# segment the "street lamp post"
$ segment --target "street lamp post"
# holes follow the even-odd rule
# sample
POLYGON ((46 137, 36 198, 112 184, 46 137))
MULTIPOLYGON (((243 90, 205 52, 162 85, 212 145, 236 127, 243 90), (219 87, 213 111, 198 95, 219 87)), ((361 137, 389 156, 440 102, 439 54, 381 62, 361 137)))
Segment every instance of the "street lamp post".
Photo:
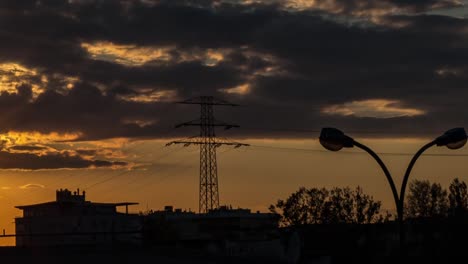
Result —
POLYGON ((416 161, 426 150, 435 145, 440 146, 445 146, 450 149, 458 149, 462 147, 466 144, 467 140, 467 135, 464 128, 455 128, 449 130, 439 137, 423 146, 413 157, 408 166, 403 179, 400 192, 400 210, 401 218, 403 218, 403 209, 404 203, 405 191, 409 176, 416 161))
POLYGON ((447 131, 442 135, 433 140, 422 147, 417 151, 411 160, 408 166, 403 179, 400 191, 399 202, 399 206, 398 210, 400 210, 399 214, 400 238, 401 245, 405 240, 405 236, 406 232, 403 231, 404 208, 404 204, 405 192, 409 177, 413 167, 418 158, 423 154, 426 150, 435 145, 440 146, 445 146, 450 149, 458 149, 462 147, 466 144, 467 140, 467 135, 464 128, 454 128, 447 131))
MULTIPOLYGON (((398 209, 399 207, 399 196, 395 185, 392 177, 389 171, 384 163, 376 153, 368 147, 356 141, 352 138, 346 135, 341 131, 335 128, 323 128, 319 139, 322 146, 331 151, 340 151, 343 147, 350 148, 355 146, 365 151, 371 155, 377 162, 380 166, 384 173, 388 181, 391 188, 395 203, 398 209)), ((398 219, 400 219, 400 214, 397 208, 398 215, 398 219)))
POLYGON ((390 185, 394 199, 397 212, 397 218, 399 226, 400 249, 402 248, 404 241, 403 223, 404 211, 404 199, 405 191, 409 176, 416 161, 422 154, 426 150, 435 145, 440 146, 445 146, 451 149, 458 149, 464 146, 467 141, 467 135, 464 128, 455 128, 449 130, 439 137, 423 146, 412 158, 408 166, 404 176, 399 196, 392 177, 389 171, 377 154, 368 147, 356 141, 352 138, 346 135, 341 131, 335 128, 323 128, 319 138, 321 145, 328 150, 333 151, 338 151, 345 147, 346 148, 351 148, 355 146, 367 152, 375 159, 382 169, 390 185))

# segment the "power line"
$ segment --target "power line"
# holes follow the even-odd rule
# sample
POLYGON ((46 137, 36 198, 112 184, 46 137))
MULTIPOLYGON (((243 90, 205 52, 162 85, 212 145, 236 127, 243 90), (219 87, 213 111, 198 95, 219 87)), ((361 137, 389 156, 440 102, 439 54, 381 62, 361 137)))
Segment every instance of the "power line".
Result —
MULTIPOLYGON (((321 149, 300 148, 286 147, 269 146, 263 145, 250 145, 253 150, 273 151, 290 152, 313 153, 329 153, 329 151, 321 149)), ((86 186, 84 188, 88 190, 93 188, 98 185, 108 182, 132 172, 132 170, 126 170, 120 173, 101 180, 86 186)), ((468 154, 455 154, 433 153, 426 153, 422 156, 435 157, 468 157, 468 154)), ((413 156, 415 153, 395 152, 375 152, 379 155, 388 156, 413 156)), ((169 152, 161 155, 155 159, 150 160, 152 161, 157 161, 162 159, 166 157, 183 149, 184 148, 172 150, 169 152)), ((366 153, 362 152, 348 151, 344 150, 336 153, 342 154, 353 155, 365 155, 366 153)), ((223 152, 227 152, 234 149, 229 149, 223 152)), ((136 179, 130 183, 133 184, 136 180, 136 179)), ((106 173, 108 174, 112 172, 106 173)))
MULTIPOLYGON (((181 170, 174 170, 170 171, 165 175, 157 179, 157 180, 144 185, 140 190, 144 193, 145 193, 144 189, 145 190, 155 185, 155 184, 159 184, 172 176, 185 176, 188 174, 183 174, 187 171, 196 167, 196 164, 188 164, 190 165, 183 166, 182 165, 181 170)), ((223 155, 223 154, 228 152, 234 150, 234 148, 230 148, 222 152, 221 150, 218 154, 219 155, 223 155)), ((178 165, 186 161, 182 159, 180 161, 173 165, 178 165)))
MULTIPOLYGON (((250 145, 253 149, 257 148, 257 150, 269 151, 274 150, 286 152, 291 152, 314 153, 329 153, 329 151, 321 149, 300 148, 286 147, 282 147, 259 145, 250 145)), ((124 175, 132 171, 133 170, 126 170, 118 174, 110 176, 110 177, 94 183, 83 188, 88 189, 88 190, 98 185, 111 181, 124 175)), ((433 153, 426 153, 422 156, 435 157, 468 157, 468 154, 455 154, 433 153)), ((379 155, 388 156, 413 156, 415 153, 395 152, 375 152, 379 155)), ((181 149, 176 149, 162 155, 157 158, 152 160, 154 162, 162 159, 166 157, 183 149, 184 148, 179 148, 181 149)), ((348 151, 344 150, 336 153, 342 154, 353 155, 365 155, 366 153, 362 152, 348 151)), ((227 152, 234 149, 229 149, 223 152, 227 152)), ((130 183, 132 184, 137 180, 135 180, 130 183)))
MULTIPOLYGON (((309 133, 315 133, 319 134, 321 132, 321 128, 316 129, 316 128, 307 129, 301 128, 273 128, 251 127, 244 127, 243 125, 243 130, 253 130, 269 132, 278 132, 309 133)), ((377 134, 386 135, 419 135, 423 134, 422 132, 411 132, 405 131, 405 132, 390 130, 346 130, 346 134, 354 134, 361 135, 372 134, 379 135, 377 134)), ((431 131, 425 130, 424 129, 424 134, 437 134, 442 131, 431 131)))
MULTIPOLYGON (((257 148, 263 149, 267 151, 268 150, 280 150, 288 152, 289 151, 303 152, 330 153, 330 151, 322 149, 297 148, 285 147, 280 147, 260 145, 250 145, 252 149, 257 148)), ((432 153, 426 153, 422 155, 424 156, 449 157, 468 157, 468 154, 454 154, 432 153)), ((375 152, 379 155, 396 156, 413 156, 414 154, 415 153, 395 152, 375 152)), ((365 152, 349 151, 344 150, 336 153, 349 154, 354 154, 361 155, 366 154, 365 152)))
MULTIPOLYGON (((140 177, 141 178, 136 178, 126 184, 126 186, 133 185, 131 184, 137 183, 136 186, 138 188, 142 185, 146 185, 145 180, 150 179, 150 181, 153 175, 154 174, 147 173, 147 174, 140 177), (139 183, 136 182, 140 181, 139 182, 139 183)), ((178 167, 183 163, 187 161, 187 159, 185 158, 181 158, 176 161, 176 162, 171 164, 173 168, 174 167, 178 167)), ((169 167, 167 166, 157 171, 158 174, 162 174, 167 172, 169 167)), ((196 152, 194 151, 188 152, 192 154, 192 155, 196 152)), ((166 177, 165 176, 162 177, 157 179, 159 179, 166 177)), ((169 172, 170 175, 172 172, 169 172)), ((175 170, 172 171, 174 172, 175 170)), ((148 183, 151 184, 153 183, 148 183)))
MULTIPOLYGON (((90 189, 96 186, 109 181, 114 180, 114 179, 122 176, 132 171, 133 170, 128 169, 118 174, 112 176, 103 180, 97 182, 85 187, 85 189, 89 190, 90 189)), ((175 149, 161 155, 155 159, 151 160, 154 162, 154 161, 158 161, 167 157, 170 155, 183 149, 184 148, 177 148, 179 149, 175 149)))
MULTIPOLYGON (((108 167, 103 167, 93 168, 85 167, 83 168, 71 168, 68 170, 73 171, 69 174, 59 174, 58 173, 42 175, 43 178, 47 178, 48 186, 57 187, 55 188, 65 187, 61 185, 67 183, 68 186, 73 185, 77 186, 81 186, 89 182, 82 177, 89 173, 90 170, 96 170, 94 169, 101 170, 108 169, 108 167), (70 174, 73 174, 72 177, 70 174)), ((100 177, 101 179, 115 171, 113 169, 102 173, 101 171, 99 176, 104 176, 104 177, 100 177)), ((132 150, 138 146, 134 144, 134 145, 129 147, 127 150, 132 150)), ((160 147, 164 149, 164 144, 160 147)))

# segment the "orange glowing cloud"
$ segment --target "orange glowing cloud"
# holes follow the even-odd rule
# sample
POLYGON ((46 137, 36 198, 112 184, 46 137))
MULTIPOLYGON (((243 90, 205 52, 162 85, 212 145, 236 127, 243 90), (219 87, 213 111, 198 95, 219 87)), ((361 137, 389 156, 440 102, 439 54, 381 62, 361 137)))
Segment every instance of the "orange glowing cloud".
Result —
POLYGON ((128 66, 140 66, 146 63, 151 61, 158 60, 166 61, 170 59, 170 55, 168 54, 169 48, 143 47, 139 47, 135 45, 127 45, 117 44, 110 42, 96 42, 94 43, 81 43, 81 47, 87 51, 93 59, 100 60, 109 61, 121 64, 128 66))
POLYGON ((319 10, 334 14, 338 14, 351 15, 357 17, 366 17, 371 18, 374 22, 380 20, 377 18, 394 14, 417 13, 426 10, 432 10, 450 7, 462 6, 463 2, 459 0, 426 1, 428 3, 416 3, 412 4, 409 0, 407 5, 390 1, 362 1, 354 0, 356 1, 346 0, 287 0, 283 2, 287 8, 295 10, 319 10))
POLYGON ((231 88, 223 89, 220 91, 230 94, 234 94, 245 95, 250 93, 251 89, 250 84, 246 83, 248 84, 244 84, 231 88))
POLYGON ((149 103, 166 101, 170 101, 175 99, 177 95, 177 92, 173 90, 159 90, 155 91, 152 89, 141 89, 140 92, 141 93, 129 95, 121 95, 117 97, 121 100, 142 103, 149 103))
POLYGON ((19 145, 44 144, 49 144, 55 142, 68 141, 72 141, 81 137, 81 133, 58 133, 54 132, 50 133, 30 132, 25 132, 11 131, 6 133, 0 134, 0 141, 3 147, 9 147, 19 145))
POLYGON ((0 170, 32 170, 55 169, 68 169, 101 168, 103 167, 112 169, 126 167, 131 168, 135 164, 130 164, 121 160, 126 156, 120 151, 116 150, 115 145, 121 146, 123 141, 117 140, 111 144, 104 142, 94 142, 84 145, 77 142, 70 143, 66 141, 72 141, 79 138, 81 134, 64 134, 54 133, 44 134, 37 132, 15 132, 13 131, 0 135, 0 170))
POLYGON ((31 86, 32 94, 32 98, 35 99, 47 89, 45 88, 49 85, 50 79, 59 80, 63 81, 63 87, 68 89, 72 89, 74 87, 75 83, 79 81, 79 78, 75 76, 66 76, 59 74, 55 73, 48 75, 43 74, 37 69, 33 68, 29 68, 23 65, 16 63, 0 63, 0 92, 6 92, 12 94, 18 93, 18 87, 24 84, 31 86))
MULTIPOLYGON (((28 78, 34 77, 38 75, 37 69, 28 68, 22 65, 15 63, 0 63, 0 92, 17 93, 17 87, 23 83, 29 83, 27 79, 28 78)), ((35 98, 44 91, 43 87, 36 84, 32 84, 31 87, 32 87, 33 97, 35 98)), ((41 77, 42 82, 47 82, 47 78, 45 76, 41 77)))
POLYGON ((20 189, 28 189, 43 188, 41 189, 45 188, 45 185, 34 183, 28 183, 30 184, 26 184, 18 187, 20 189))
POLYGON ((332 115, 363 117, 383 118, 406 117, 417 116, 426 114, 426 111, 419 109, 412 108, 408 108, 401 106, 401 102, 397 100, 377 99, 370 99, 368 100, 354 101, 341 104, 326 106, 320 111, 325 114, 332 115))
POLYGON ((179 52, 179 55, 175 57, 171 54, 172 47, 140 46, 129 44, 119 44, 107 41, 101 41, 103 42, 85 43, 87 42, 81 43, 81 47, 89 54, 92 59, 107 61, 133 67, 141 66, 152 61, 173 62, 178 63, 188 61, 202 61, 205 66, 216 66, 220 61, 224 60, 225 54, 231 51, 228 49, 194 49, 189 52, 179 52))
POLYGON ((205 63, 203 63, 207 66, 215 66, 224 59, 225 54, 224 53, 224 52, 217 50, 210 49, 206 52, 205 57, 205 63))

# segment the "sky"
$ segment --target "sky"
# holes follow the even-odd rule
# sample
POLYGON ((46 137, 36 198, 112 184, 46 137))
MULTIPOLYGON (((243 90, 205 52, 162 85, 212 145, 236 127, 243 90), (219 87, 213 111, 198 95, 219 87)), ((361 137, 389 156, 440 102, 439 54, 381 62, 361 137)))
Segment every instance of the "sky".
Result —
MULTIPOLYGON (((240 106, 215 106, 215 119, 240 125, 239 129, 217 130, 217 136, 252 145, 244 148, 223 147, 218 149, 218 169, 221 204, 264 211, 278 199, 283 199, 300 187, 362 186, 364 191, 383 203, 383 210, 395 211, 391 191, 377 164, 366 154, 354 149, 336 153, 326 152, 317 141, 321 127, 338 127, 380 154, 392 173, 398 186, 412 154, 430 140, 452 127, 466 127, 468 116, 466 111, 468 58, 468 1, 450 0, 240 0, 236 1, 222 0, 48 0, 0 0, 0 200, 0 228, 14 234, 13 219, 22 213, 13 206, 53 201, 56 189, 64 188, 85 190, 89 200, 101 202, 131 201, 140 203, 133 211, 157 210, 167 205, 194 211, 198 211, 198 150, 196 146, 164 146, 169 141, 199 134, 195 128, 174 128, 175 124, 197 119, 200 113, 199 106, 174 103, 199 96, 213 96, 240 106)), ((465 162, 468 150, 451 151, 434 147, 417 164, 411 177, 439 182, 446 188, 454 177, 468 181, 465 162)), ((0 245, 9 245, 14 240, 0 239, 0 245)))

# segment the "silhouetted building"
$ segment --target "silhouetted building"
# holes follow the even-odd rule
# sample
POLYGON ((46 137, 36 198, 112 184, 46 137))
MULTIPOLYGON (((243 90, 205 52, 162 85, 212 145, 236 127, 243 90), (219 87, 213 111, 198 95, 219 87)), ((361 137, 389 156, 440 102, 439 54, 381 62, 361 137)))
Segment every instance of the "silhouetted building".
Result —
POLYGON ((141 233, 137 232, 141 230, 141 219, 137 214, 128 214, 128 206, 138 204, 129 202, 119 203, 94 203, 86 200, 84 190, 81 195, 79 189, 75 192, 60 189, 56 191, 56 201, 32 205, 16 206, 16 208, 23 210, 23 217, 15 218, 16 236, 16 245, 21 247, 24 246, 48 246, 71 245, 101 244, 118 243, 138 243, 141 239, 141 233), (117 206, 125 206, 125 213, 117 212, 117 206))
POLYGON ((147 242, 167 245, 171 243, 177 245, 177 248, 184 247, 196 248, 202 250, 208 250, 216 254, 240 256, 282 256, 283 250, 279 235, 278 224, 279 216, 275 214, 258 212, 253 213, 248 209, 233 209, 224 205, 217 209, 211 210, 207 213, 198 214, 190 211, 184 211, 180 209, 175 209, 171 206, 166 206, 164 210, 152 212, 145 217, 145 233, 147 242))
MULTIPOLYGON (((153 212, 147 216, 147 221, 152 222, 164 227, 166 232, 172 232, 165 239, 190 240, 264 240, 276 234, 278 226, 278 215, 269 213, 253 213, 248 209, 233 209, 226 206, 222 206, 217 209, 211 210, 207 213, 198 214, 190 211, 183 211, 180 209, 175 209, 171 206, 167 206, 161 211, 157 211, 153 212)), ((164 236, 159 238, 164 239, 164 236)))

